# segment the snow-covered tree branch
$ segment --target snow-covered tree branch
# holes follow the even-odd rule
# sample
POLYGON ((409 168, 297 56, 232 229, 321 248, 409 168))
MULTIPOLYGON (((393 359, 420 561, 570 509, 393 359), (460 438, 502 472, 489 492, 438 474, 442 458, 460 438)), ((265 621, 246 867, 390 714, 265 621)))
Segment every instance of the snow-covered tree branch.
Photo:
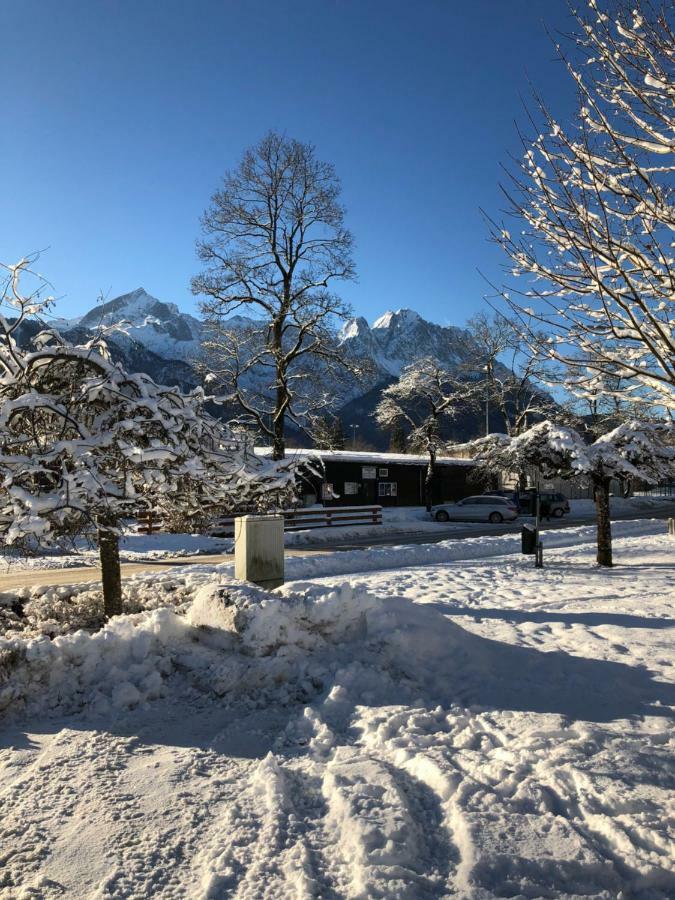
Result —
POLYGON ((567 479, 578 477, 589 480, 593 486, 597 519, 597 560, 600 565, 612 566, 610 504, 610 487, 613 479, 645 481, 655 483, 675 477, 675 450, 672 427, 635 421, 626 422, 589 444, 572 428, 545 421, 534 426, 517 436, 494 435, 463 445, 463 450, 469 450, 480 465, 493 471, 518 472, 534 468, 545 478, 556 477, 567 479))
POLYGON ((121 600, 118 537, 122 518, 136 514, 142 508, 198 491, 203 504, 245 503, 268 489, 277 490, 293 482, 289 465, 284 468, 253 459, 245 444, 203 409, 205 398, 201 389, 186 395, 174 388, 157 385, 147 374, 129 374, 109 359, 104 342, 95 339, 79 347, 65 342, 56 331, 43 330, 34 338, 32 350, 20 347, 13 334, 30 317, 40 317, 48 301, 39 300, 39 287, 30 295, 21 294, 20 278, 32 276, 28 259, 8 268, 1 301, 11 318, 0 314, 0 520, 4 524, 3 540, 10 545, 29 540, 48 546, 67 535, 94 534, 100 549, 106 615, 121 612, 121 600))
MULTIPOLYGON (((535 421, 552 415, 556 405, 542 385, 542 380, 550 381, 554 376, 550 362, 530 352, 528 344, 521 336, 520 329, 501 313, 496 313, 491 316, 483 312, 468 320, 468 329, 481 353, 479 370, 475 370, 475 378, 484 383, 484 401, 499 412, 507 434, 517 435, 535 421)), ((486 409, 486 427, 489 423, 489 416, 486 409)))
POLYGON ((401 425, 406 429, 409 448, 428 454, 429 460, 425 482, 425 501, 428 510, 432 508, 436 457, 443 442, 440 432, 440 423, 451 419, 456 415, 458 404, 467 402, 472 388, 461 384, 457 378, 431 358, 423 358, 404 368, 398 380, 383 390, 374 414, 379 427, 389 430, 401 425))
POLYGON ((511 259, 511 275, 524 277, 525 285, 519 292, 511 285, 502 293, 522 331, 541 358, 559 360, 575 373, 577 383, 597 376, 620 381, 622 397, 675 409, 675 272, 672 249, 675 209, 673 202, 673 175, 675 171, 675 102, 672 6, 655 7, 621 3, 617 14, 611 19, 594 0, 589 0, 587 17, 578 16, 579 33, 573 58, 558 48, 579 95, 579 114, 569 126, 565 126, 539 101, 541 134, 524 140, 525 155, 505 191, 516 227, 491 222, 492 235, 511 259), (531 324, 547 334, 543 341, 531 324))

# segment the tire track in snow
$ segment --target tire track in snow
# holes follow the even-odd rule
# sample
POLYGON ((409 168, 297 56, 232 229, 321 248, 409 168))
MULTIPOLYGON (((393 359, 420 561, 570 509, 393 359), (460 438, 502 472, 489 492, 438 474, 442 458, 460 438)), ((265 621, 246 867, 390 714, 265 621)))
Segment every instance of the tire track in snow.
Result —
POLYGON ((597 852, 610 862, 624 881, 637 891, 664 891, 666 895, 675 895, 675 875, 672 864, 675 854, 675 840, 668 833, 668 822, 662 819, 662 811, 667 805, 666 791, 652 803, 642 795, 639 800, 632 801, 624 795, 617 797, 613 778, 601 777, 599 785, 592 774, 570 764, 550 771, 547 765, 540 777, 554 797, 557 809, 597 852))
POLYGON ((323 828, 326 809, 320 789, 320 779, 309 771, 315 767, 310 759, 298 758, 287 759, 270 754, 250 768, 246 781, 241 784, 234 807, 224 810, 224 818, 212 827, 209 845, 201 852, 198 863, 201 870, 199 898, 230 897, 237 900, 289 897, 299 900, 318 898, 329 900, 344 897, 340 887, 346 883, 339 858, 335 856, 330 834, 323 828))
POLYGON ((420 790, 411 779, 394 766, 385 764, 357 747, 338 747, 326 765, 323 780, 323 791, 327 805, 327 825, 334 830, 336 843, 344 860, 350 860, 350 881, 346 897, 364 897, 431 898, 444 894, 446 881, 445 860, 429 830, 438 827, 438 814, 426 792, 420 790))

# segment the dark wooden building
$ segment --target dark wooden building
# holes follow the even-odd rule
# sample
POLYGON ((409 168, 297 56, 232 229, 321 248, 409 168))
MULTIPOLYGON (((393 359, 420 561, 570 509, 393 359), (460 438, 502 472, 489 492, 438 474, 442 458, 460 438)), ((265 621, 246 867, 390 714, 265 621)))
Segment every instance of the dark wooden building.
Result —
MULTIPOLYGON (((313 457, 321 460, 323 470, 321 474, 306 473, 300 491, 306 505, 320 503, 326 506, 356 506, 377 504, 383 506, 416 506, 424 504, 424 483, 428 461, 426 456, 387 453, 348 451, 288 450, 286 456, 313 457)), ((438 503, 460 499, 472 492, 466 481, 474 466, 472 460, 444 457, 440 457, 437 462, 433 502, 438 503)))

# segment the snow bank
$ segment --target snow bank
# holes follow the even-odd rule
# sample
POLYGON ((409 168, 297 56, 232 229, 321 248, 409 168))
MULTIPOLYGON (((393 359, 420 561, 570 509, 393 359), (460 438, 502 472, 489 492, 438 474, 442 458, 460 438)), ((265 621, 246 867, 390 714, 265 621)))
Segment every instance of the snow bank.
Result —
MULTIPOLYGON (((233 540, 229 538, 217 538, 206 535, 157 533, 150 535, 139 534, 131 529, 120 538, 120 560, 124 563, 135 563, 150 560, 172 559, 178 557, 219 554, 233 551, 233 540)), ((70 552, 57 550, 26 555, 7 547, 0 549, 0 565, 4 565, 8 573, 18 569, 58 569, 97 566, 99 562, 99 551, 83 539, 76 542, 74 549, 70 552)))
POLYGON ((163 609, 115 620, 98 634, 5 641, 4 692, 13 691, 0 756, 0 798, 5 832, 12 847, 2 877, 10 892, 43 895, 55 884, 69 896, 259 897, 262 884, 270 897, 528 897, 661 898, 674 897, 672 803, 673 709, 673 541, 662 536, 618 539, 619 565, 607 572, 594 565, 592 541, 550 552, 543 572, 521 557, 375 572, 350 585, 298 583, 270 594, 233 581, 227 571, 199 566, 186 617, 163 609), (14 716, 22 708, 47 715, 14 716))
POLYGON ((138 616, 119 616, 95 634, 81 631, 51 640, 45 637, 23 641, 18 639, 0 641, 0 709, 15 706, 43 707, 49 709, 70 709, 85 705, 102 713, 113 707, 124 708, 161 695, 164 677, 173 670, 168 648, 185 641, 189 627, 184 620, 165 608, 138 616))
MULTIPOLYGON (((459 540, 450 539, 432 544, 400 545, 366 548, 323 555, 297 557, 286 560, 286 574, 287 580, 311 577, 330 576, 377 571, 387 569, 436 564, 461 560, 474 560, 520 553, 521 538, 519 534, 496 536, 484 536, 459 540)), ((596 538, 596 528, 594 524, 572 528, 548 530, 541 534, 545 550, 594 542, 596 538)), ((615 538, 637 535, 663 534, 667 524, 661 520, 634 520, 613 523, 612 530, 615 538)))
MULTIPOLYGON (((299 583, 276 594, 252 586, 213 580, 201 586, 186 617, 165 609, 115 618, 94 634, 82 630, 52 639, 45 637, 0 639, 0 660, 4 681, 0 690, 0 708, 24 706, 53 710, 91 707, 100 712, 134 706, 163 694, 167 678, 182 672, 198 690, 259 705, 308 699, 332 682, 335 671, 342 670, 342 680, 363 694, 399 700, 403 696, 432 695, 438 702, 451 703, 467 675, 478 670, 488 676, 496 661, 481 641, 432 610, 400 597, 372 595, 360 582, 330 586, 299 583)), ((498 671, 508 669, 508 658, 498 671)))
POLYGON ((282 596, 271 594, 251 586, 213 581, 198 591, 192 608, 186 618, 166 609, 112 619, 102 630, 92 634, 83 630, 51 639, 45 636, 26 639, 17 637, 0 641, 0 708, 24 706, 55 710, 89 706, 100 712, 137 705, 163 694, 166 679, 178 671, 187 673, 193 686, 223 696, 236 691, 237 699, 255 693, 257 703, 264 702, 266 691, 273 690, 277 701, 311 696, 323 686, 328 670, 322 655, 332 656, 333 649, 364 640, 368 632, 368 616, 383 604, 358 586, 341 585, 331 590, 314 586, 282 596))
MULTIPOLYGON (((0 634, 7 636, 34 636, 45 635, 49 637, 70 633, 79 629, 99 629, 104 625, 102 589, 99 582, 84 582, 68 585, 38 585, 0 594, 0 634)), ((122 584, 124 614, 132 614, 165 607, 184 610, 202 584, 213 577, 218 570, 213 566, 193 565, 163 573, 124 578, 122 584)))
MULTIPOLYGON (((475 560, 520 554, 520 534, 509 534, 438 542, 433 544, 383 546, 285 559, 286 582, 315 578, 336 577, 466 560, 475 560)), ((37 636, 42 634, 52 637, 82 628, 94 629, 102 626, 102 596, 99 583, 81 583, 72 585, 42 586, 0 594, 0 632, 8 636, 37 636)), ((232 581, 233 563, 193 564, 150 575, 140 575, 123 580, 124 613, 131 614, 168 606, 180 612, 185 611, 201 587, 216 579, 232 581)), ((550 530, 542 534, 545 550, 595 543, 596 531, 593 525, 560 530, 550 530)), ((663 534, 667 525, 662 520, 636 520, 613 523, 614 538, 663 534)))

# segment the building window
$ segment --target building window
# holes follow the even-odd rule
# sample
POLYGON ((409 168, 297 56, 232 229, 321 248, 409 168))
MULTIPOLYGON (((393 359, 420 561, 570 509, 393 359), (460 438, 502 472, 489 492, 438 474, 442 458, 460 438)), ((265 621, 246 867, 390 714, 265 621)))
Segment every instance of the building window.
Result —
POLYGON ((397 497, 397 482, 380 482, 378 485, 378 493, 379 497, 397 497))
POLYGON ((388 468, 380 468, 378 473, 380 478, 387 478, 388 476, 388 468))

